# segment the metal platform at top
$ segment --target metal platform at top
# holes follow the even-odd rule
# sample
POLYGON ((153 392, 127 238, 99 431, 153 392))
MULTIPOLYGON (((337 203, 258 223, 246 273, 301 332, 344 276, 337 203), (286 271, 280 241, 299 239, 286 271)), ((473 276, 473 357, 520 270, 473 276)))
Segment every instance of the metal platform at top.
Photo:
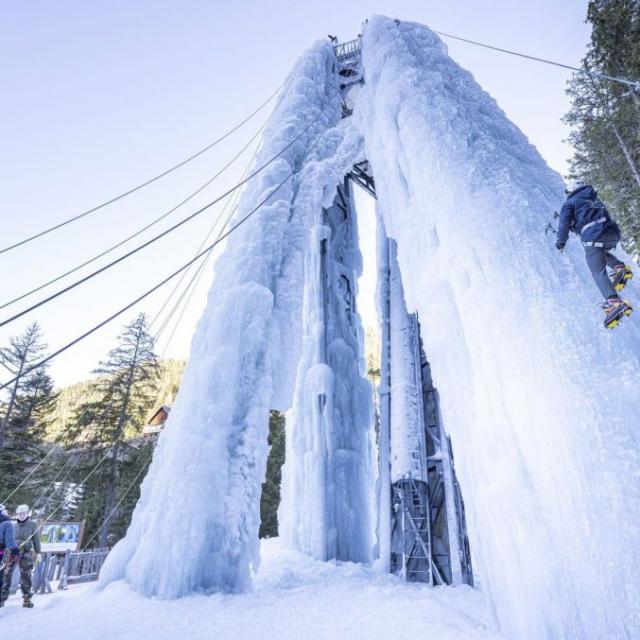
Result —
POLYGON ((341 64, 346 65, 359 60, 361 53, 361 38, 359 37, 353 40, 335 45, 334 49, 336 57, 341 64))
POLYGON ((348 117, 352 114, 353 106, 359 87, 364 84, 364 78, 362 66, 361 51, 361 36, 356 39, 343 43, 334 45, 334 50, 337 62, 337 71, 341 78, 340 87, 343 97, 343 117, 348 117))

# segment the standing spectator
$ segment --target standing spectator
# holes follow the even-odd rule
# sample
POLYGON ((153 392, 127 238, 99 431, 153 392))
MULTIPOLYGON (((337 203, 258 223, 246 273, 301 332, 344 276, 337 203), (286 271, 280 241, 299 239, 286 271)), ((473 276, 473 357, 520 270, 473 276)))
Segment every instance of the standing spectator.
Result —
MULTIPOLYGON (((3 584, 3 577, 6 572, 10 584, 13 565, 11 561, 13 557, 18 558, 19 550, 14 537, 13 525, 8 515, 7 509, 4 504, 0 504, 0 584, 3 584)), ((5 599, 0 592, 0 607, 2 607, 5 599)))
POLYGON ((21 589, 23 596, 23 607, 33 608, 32 595, 32 574, 37 554, 41 553, 39 534, 39 528, 36 522, 30 519, 30 510, 28 506, 23 504, 16 509, 16 516, 17 520, 14 526, 15 541, 19 549, 19 554, 12 554, 7 565, 7 571, 2 588, 2 600, 5 601, 8 597, 11 584, 11 579, 15 566, 19 564, 21 589))

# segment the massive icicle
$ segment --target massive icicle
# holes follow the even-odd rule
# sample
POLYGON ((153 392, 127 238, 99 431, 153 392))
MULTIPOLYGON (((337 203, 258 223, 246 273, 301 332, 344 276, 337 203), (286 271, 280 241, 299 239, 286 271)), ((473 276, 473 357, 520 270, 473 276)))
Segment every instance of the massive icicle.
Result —
POLYGON ((412 327, 412 318, 407 312, 402 280, 397 258, 397 244, 380 236, 380 241, 385 242, 389 255, 389 321, 392 329, 389 336, 390 358, 390 468, 390 479, 392 483, 402 478, 410 477, 427 481, 426 442, 425 424, 422 403, 422 381, 417 379, 416 374, 420 371, 419 348, 413 341, 418 339, 412 327))
POLYGON ((239 591, 250 586, 250 567, 257 564, 260 489, 265 473, 269 409, 287 409, 291 404, 296 364, 300 358, 302 322, 303 260, 311 228, 322 206, 329 206, 346 171, 362 153, 362 142, 355 128, 341 121, 340 98, 333 49, 328 43, 318 43, 299 60, 265 134, 256 165, 261 166, 302 132, 306 131, 280 158, 252 180, 243 196, 236 220, 242 219, 292 172, 297 173, 256 214, 231 235, 225 252, 216 265, 216 278, 192 343, 191 354, 178 399, 161 437, 127 536, 115 547, 101 573, 102 585, 122 577, 141 593, 167 598, 178 597, 194 592, 239 591))
POLYGON ((355 214, 352 205, 351 185, 346 179, 332 207, 317 210, 316 223, 311 234, 305 268, 304 331, 303 354, 299 365, 294 406, 287 418, 286 459, 283 471, 282 502, 279 512, 280 534, 287 545, 319 559, 369 561, 372 545, 372 517, 375 480, 372 455, 372 389, 364 376, 363 333, 356 307, 357 279, 362 270, 355 214))
MULTIPOLYGON (((377 17, 370 20, 363 35, 363 59, 366 82, 355 111, 365 136, 367 157, 374 169, 378 197, 389 235, 395 238, 408 304, 420 312, 426 348, 441 395, 443 419, 454 440, 470 521, 472 548, 504 631, 511 637, 535 640, 630 638, 639 630, 640 496, 638 441, 640 332, 632 319, 611 334, 603 329, 596 304, 598 295, 585 266, 581 248, 575 239, 561 257, 543 232, 547 221, 563 199, 563 183, 472 77, 449 58, 444 45, 427 28, 377 17)), ((638 303, 638 289, 634 285, 628 295, 638 303)))

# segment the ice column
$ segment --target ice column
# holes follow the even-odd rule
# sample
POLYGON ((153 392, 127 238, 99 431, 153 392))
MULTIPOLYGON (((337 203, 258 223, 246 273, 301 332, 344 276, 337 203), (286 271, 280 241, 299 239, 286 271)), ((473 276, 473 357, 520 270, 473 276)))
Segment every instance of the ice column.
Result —
POLYGON ((344 180, 331 207, 318 210, 316 224, 311 231, 305 265, 304 330, 303 353, 298 369, 294 406, 287 418, 286 460, 283 472, 283 498, 279 514, 281 536, 288 545, 318 558, 357 561, 370 561, 372 542, 372 502, 375 484, 372 456, 372 390, 364 375, 363 333, 356 307, 357 278, 362 269, 349 180, 344 180))
MULTIPOLYGON (((300 355, 302 326, 303 258, 313 219, 308 213, 320 210, 328 183, 332 200, 336 183, 361 150, 360 138, 341 123, 340 94, 334 70, 335 56, 329 43, 318 43, 302 56, 288 81, 266 131, 256 167, 279 157, 249 183, 232 224, 251 215, 230 237, 224 255, 216 262, 216 277, 192 343, 190 357, 177 400, 160 439, 127 535, 112 551, 101 574, 101 584, 124 578, 134 589, 150 597, 173 598, 196 592, 238 592, 250 587, 250 568, 259 562, 259 502, 266 464, 269 409, 286 409, 291 405, 295 369, 300 355)), ((349 448, 336 451, 337 468, 350 473, 349 448)), ((344 394, 335 401, 341 409, 344 394)))
MULTIPOLYGON (((632 318, 610 333, 604 329, 597 305, 599 295, 587 271, 580 243, 573 239, 561 256, 543 230, 564 197, 563 182, 472 77, 454 63, 440 39, 425 27, 374 16, 363 33, 363 64, 366 81, 353 112, 365 136, 366 155, 375 171, 377 193, 388 234, 396 241, 408 308, 419 311, 425 345, 439 389, 444 423, 454 440, 476 563, 506 636, 531 640, 633 638, 640 626, 638 594, 640 590, 640 465, 638 423, 640 412, 640 329, 632 318)), ((639 300, 635 284, 626 292, 631 300, 639 300)))

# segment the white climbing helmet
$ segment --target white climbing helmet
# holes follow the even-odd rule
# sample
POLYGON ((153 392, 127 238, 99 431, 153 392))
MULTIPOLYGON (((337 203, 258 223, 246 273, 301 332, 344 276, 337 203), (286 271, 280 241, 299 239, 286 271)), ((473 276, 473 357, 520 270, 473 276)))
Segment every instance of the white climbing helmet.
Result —
POLYGON ((4 504, 0 503, 0 514, 3 515, 7 516, 8 514, 8 512, 6 507, 4 504))
POLYGON ((16 511, 16 515, 19 520, 24 520, 29 516, 30 512, 29 506, 25 504, 22 504, 17 507, 16 511))
POLYGON ((575 178, 568 179, 566 193, 572 193, 576 190, 588 184, 586 180, 582 177, 575 178))

